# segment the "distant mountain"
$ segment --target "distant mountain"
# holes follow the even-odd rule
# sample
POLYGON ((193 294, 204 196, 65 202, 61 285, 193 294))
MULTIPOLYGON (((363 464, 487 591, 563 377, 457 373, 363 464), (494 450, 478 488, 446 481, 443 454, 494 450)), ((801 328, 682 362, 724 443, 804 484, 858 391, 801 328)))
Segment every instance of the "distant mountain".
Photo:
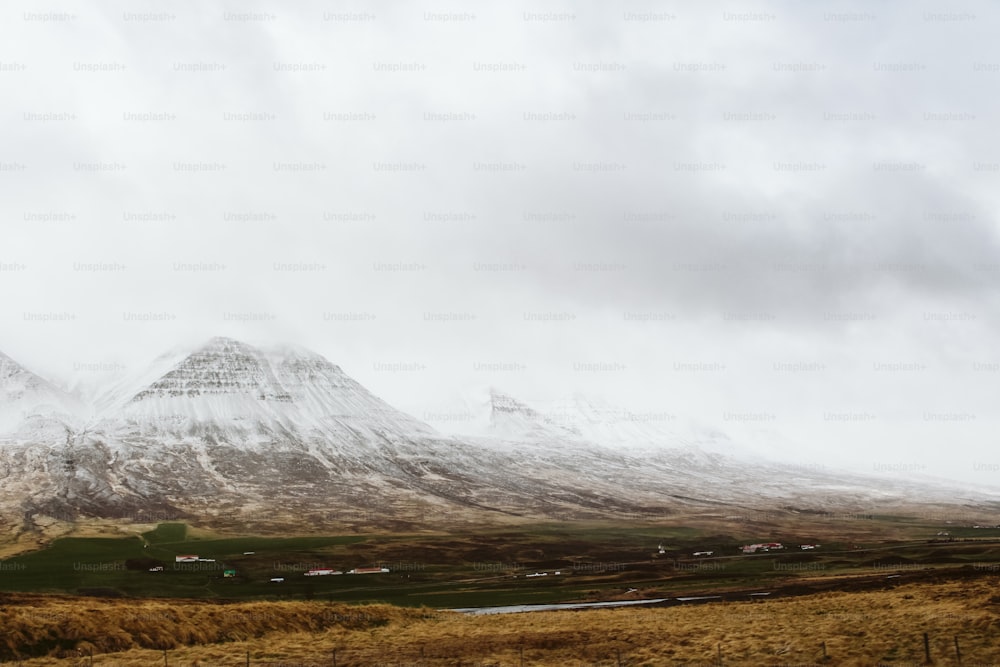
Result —
POLYGON ((54 438, 65 439, 67 431, 74 431, 82 422, 81 414, 83 407, 75 397, 25 368, 4 354, 0 352, 0 441, 48 441, 54 438))
POLYGON ((753 451, 738 446, 721 430, 703 426, 665 409, 637 411, 614 405, 603 399, 578 393, 552 401, 536 401, 531 405, 495 388, 489 388, 487 401, 477 408, 489 416, 475 418, 471 434, 518 441, 561 441, 602 446, 618 453, 648 457, 671 457, 688 462, 714 463, 724 456, 750 461, 760 459, 753 451))
POLYGON ((77 431, 56 437, 9 442, 0 451, 0 516, 50 517, 101 516, 136 520, 153 516, 195 517, 219 525, 301 526, 345 523, 363 526, 417 525, 462 520, 478 523, 490 518, 564 516, 581 512, 590 516, 629 511, 636 499, 619 497, 618 484, 578 469, 570 476, 564 464, 553 461, 512 461, 509 455, 465 440, 442 436, 431 427, 383 402, 320 355, 294 346, 263 350, 228 338, 215 338, 196 349, 162 356, 133 380, 120 382, 98 401, 97 416, 77 431))
POLYGON ((511 396, 492 387, 489 391, 488 413, 489 417, 489 435, 507 439, 579 439, 583 436, 572 424, 562 425, 551 419, 511 396))
POLYGON ((926 502, 960 502, 967 494, 906 483, 888 484, 850 475, 735 459, 721 450, 732 444, 719 432, 689 424, 683 427, 665 413, 634 413, 579 396, 536 408, 495 389, 488 391, 479 435, 446 435, 385 403, 324 357, 299 347, 258 348, 229 338, 215 338, 200 346, 163 355, 134 377, 120 382, 87 409, 96 416, 84 422, 77 400, 0 354, 0 411, 6 425, 0 437, 0 527, 30 531, 49 523, 90 516, 145 522, 167 518, 186 518, 224 528, 265 530, 408 529, 459 523, 470 527, 519 521, 652 517, 678 512, 740 513, 750 507, 773 508, 777 504, 814 510, 884 508, 919 497, 926 502))

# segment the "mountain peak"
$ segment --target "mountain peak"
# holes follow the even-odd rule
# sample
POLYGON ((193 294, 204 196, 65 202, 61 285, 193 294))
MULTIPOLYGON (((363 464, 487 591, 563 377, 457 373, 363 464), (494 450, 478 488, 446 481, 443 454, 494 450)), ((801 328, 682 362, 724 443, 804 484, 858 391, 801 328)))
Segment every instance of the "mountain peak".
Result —
POLYGON ((197 436, 237 444, 266 443, 292 435, 303 440, 316 438, 330 442, 354 439, 363 433, 385 435, 417 434, 434 435, 433 428, 396 409, 375 396, 323 356, 300 346, 288 345, 262 349, 229 337, 214 337, 185 356, 175 358, 127 389, 116 393, 116 399, 100 414, 107 423, 131 423, 140 434, 180 440, 197 436))
POLYGON ((255 350, 254 346, 242 341, 233 338, 222 336, 216 336, 209 339, 204 343, 195 349, 191 354, 199 354, 223 356, 228 355, 252 354, 255 350))
POLYGON ((10 357, 0 351, 0 391, 17 392, 29 390, 41 390, 64 393, 59 389, 43 378, 30 371, 10 357))
POLYGON ((249 345, 243 341, 229 337, 223 336, 214 336, 207 340, 199 349, 217 349, 240 348, 250 347, 249 345))
POLYGON ((243 342, 223 337, 215 337, 189 355, 171 370, 133 397, 133 402, 158 397, 198 396, 204 394, 238 394, 251 396, 264 400, 287 400, 286 392, 281 388, 260 351, 243 342))
POLYGON ((292 343, 282 343, 265 347, 258 347, 234 338, 223 336, 214 336, 190 354, 211 355, 218 356, 247 355, 266 359, 273 363, 310 363, 343 372, 340 368, 318 353, 301 345, 292 343))
POLYGON ((3 408, 0 412, 0 433, 12 433, 18 431, 27 431, 38 434, 51 426, 61 433, 63 424, 74 420, 80 410, 80 406, 76 398, 26 368, 0 351, 0 404, 3 408))
POLYGON ((26 369, 1 351, 0 352, 0 381, 10 376, 21 373, 27 373, 26 369))
POLYGON ((494 387, 490 387, 489 394, 490 428, 493 433, 502 437, 513 438, 574 438, 579 435, 571 428, 566 428, 557 424, 541 413, 510 395, 494 387))
POLYGON ((537 415, 538 413, 532 408, 514 398, 513 396, 494 387, 489 387, 489 399, 491 409, 495 411, 516 412, 522 412, 526 414, 537 415))

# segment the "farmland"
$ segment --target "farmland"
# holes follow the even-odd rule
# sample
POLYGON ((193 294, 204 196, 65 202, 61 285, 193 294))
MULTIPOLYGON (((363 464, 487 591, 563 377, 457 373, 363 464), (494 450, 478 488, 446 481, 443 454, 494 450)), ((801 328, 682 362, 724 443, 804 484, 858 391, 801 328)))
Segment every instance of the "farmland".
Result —
POLYGON ((117 653, 122 665, 152 664, 151 650, 171 652, 179 664, 246 664, 248 650, 255 665, 295 660, 330 665, 332 656, 313 654, 318 646, 341 651, 337 664, 455 664, 453 658, 486 664, 529 664, 608 664, 624 651, 630 664, 678 664, 718 661, 719 649, 755 665, 816 661, 821 641, 847 664, 912 659, 914 634, 922 622, 940 643, 948 632, 966 645, 966 655, 988 656, 987 643, 996 643, 996 585, 1000 568, 1000 528, 892 517, 839 520, 702 521, 696 527, 663 523, 568 523, 515 526, 470 532, 276 536, 226 534, 177 522, 140 527, 116 536, 68 536, 0 561, 0 620, 15 631, 0 648, 0 659, 33 658, 26 665, 58 664, 56 655, 117 653), (541 603, 647 600, 665 599, 655 607, 469 616, 448 609, 541 603), (305 577, 305 571, 322 566, 343 571, 369 566, 387 567, 386 573, 305 577), (785 549, 742 555, 739 545, 759 541, 782 541, 785 549), (878 631, 880 657, 860 647, 878 631), (176 563, 180 555, 197 555, 200 561, 176 563), (712 600, 693 607, 688 597, 712 600), (797 547, 806 543, 821 545, 808 552, 797 547), (671 641, 657 644, 657 632, 671 641))
POLYGON ((932 569, 1000 567, 1000 528, 951 527, 948 538, 938 537, 939 527, 886 518, 844 528, 818 525, 794 532, 787 526, 770 526, 749 533, 744 525, 698 527, 658 525, 546 524, 468 533, 309 535, 288 537, 224 535, 178 523, 166 523, 121 537, 62 537, 37 550, 0 561, 0 591, 68 594, 98 597, 242 600, 324 600, 350 603, 384 602, 402 606, 445 608, 660 597, 795 587, 798 582, 874 577, 932 569), (787 549, 749 555, 740 554, 738 545, 763 535, 785 542, 787 549), (312 568, 343 570, 371 566, 387 567, 389 573, 310 577, 302 576, 312 568), (821 543, 819 550, 801 551, 798 543, 821 543), (197 562, 174 562, 179 555, 198 555, 197 562), (711 557, 692 557, 698 550, 713 552, 711 557))

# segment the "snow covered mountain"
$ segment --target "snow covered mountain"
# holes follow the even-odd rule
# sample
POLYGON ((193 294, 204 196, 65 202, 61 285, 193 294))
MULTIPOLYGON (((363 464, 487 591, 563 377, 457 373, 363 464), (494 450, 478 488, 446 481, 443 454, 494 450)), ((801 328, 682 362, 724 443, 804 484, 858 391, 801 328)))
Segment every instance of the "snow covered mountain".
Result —
POLYGON ((650 411, 634 411, 614 405, 603 399, 578 393, 552 401, 536 401, 531 405, 491 386, 487 391, 485 400, 470 402, 471 428, 466 429, 468 434, 509 441, 532 442, 561 442, 564 446, 597 445, 621 454, 668 459, 672 458, 679 463, 717 463, 723 456, 744 460, 759 460, 754 452, 738 446, 721 430, 704 426, 663 409, 650 411))
POLYGON ((13 442, 0 449, 0 521, 5 514, 58 517, 89 515, 139 519, 154 511, 158 516, 197 517, 219 524, 245 525, 249 521, 277 526, 336 521, 413 525, 460 516, 472 522, 484 517, 539 516, 629 511, 636 499, 617 498, 617 483, 586 472, 590 463, 568 467, 553 460, 511 461, 509 454, 438 434, 433 428, 383 402, 323 357, 302 348, 260 349, 235 340, 219 337, 192 351, 164 355, 133 381, 119 383, 100 400, 96 417, 69 437, 13 442))
POLYGON ((582 435, 573 424, 560 424, 514 398, 494 388, 490 388, 487 407, 489 427, 489 434, 500 438, 513 440, 558 439, 568 439, 575 440, 582 439, 582 435))
POLYGON ((141 383, 130 391, 120 388, 104 402, 106 406, 91 429, 121 438, 151 437, 181 441, 210 437, 217 442, 247 447, 264 446, 284 436, 306 440, 314 438, 367 440, 387 436, 434 436, 432 428, 384 403, 326 359, 307 350, 289 346, 265 351, 228 338, 215 338, 171 366, 164 374, 149 383, 141 383))
POLYGON ((26 531, 41 522, 85 516, 115 518, 136 522, 167 518, 189 518, 221 527, 285 530, 334 525, 365 529, 411 528, 446 523, 472 526, 524 520, 658 516, 680 510, 740 511, 752 506, 840 507, 846 510, 869 507, 876 498, 882 507, 915 495, 910 485, 875 485, 858 477, 745 463, 701 447, 726 438, 715 431, 693 428, 688 434, 669 419, 619 410, 580 396, 538 410, 495 389, 487 393, 484 436, 448 436, 385 403, 322 356, 298 347, 260 348, 227 338, 216 338, 195 349, 177 351, 158 358, 146 371, 111 388, 91 409, 94 416, 85 423, 73 398, 0 354, 0 412, 8 426, 0 440, 0 525, 26 531))
POLYGON ((81 420, 82 406, 76 398, 23 367, 4 354, 0 352, 0 442, 48 441, 54 438, 65 439, 67 431, 72 431, 79 427, 81 420))
POLYGON ((552 402, 543 408, 548 419, 578 433, 582 438, 603 444, 640 449, 661 449, 688 446, 698 444, 698 434, 692 430, 686 433, 675 427, 679 417, 667 410, 637 412, 611 404, 604 400, 579 394, 572 395, 552 402))

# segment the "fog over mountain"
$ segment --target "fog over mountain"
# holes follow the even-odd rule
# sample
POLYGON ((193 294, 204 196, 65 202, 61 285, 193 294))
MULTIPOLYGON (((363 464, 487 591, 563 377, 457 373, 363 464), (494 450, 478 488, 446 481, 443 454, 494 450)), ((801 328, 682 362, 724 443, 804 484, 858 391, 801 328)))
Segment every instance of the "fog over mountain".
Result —
POLYGON ((764 460, 717 430, 692 431, 687 435, 647 424, 641 415, 577 395, 559 403, 559 410, 545 415, 507 394, 490 389, 485 432, 448 436, 382 401, 324 357, 297 345, 265 348, 217 336, 179 356, 168 354, 88 407, 4 356, 0 379, 0 407, 6 416, 0 437, 0 526, 21 535, 85 519, 148 523, 153 517, 193 519, 217 527, 249 526, 278 532, 344 525, 405 529, 462 525, 500 525, 514 521, 564 519, 645 519, 687 512, 716 518, 779 508, 789 516, 861 514, 873 508, 929 514, 995 506, 1000 491, 973 490, 929 478, 908 482, 885 481, 832 469, 764 460))
MULTIPOLYGON (((578 433, 616 448, 650 430, 751 451, 770 460, 877 474, 901 485, 932 474, 972 487, 1000 488, 998 429, 1000 267, 997 220, 1000 137, 992 129, 1000 58, 986 3, 812 6, 766 0, 749 9, 714 2, 689 6, 613 5, 592 1, 554 5, 378 2, 334 7, 326 3, 175 6, 161 9, 84 1, 64 10, 14 1, 0 24, 0 215, 0 349, 19 366, 3 404, 2 425, 16 399, 58 407, 32 428, 59 434, 83 403, 85 424, 106 410, 139 411, 130 394, 137 377, 162 378, 154 356, 172 347, 188 351, 217 335, 251 343, 255 350, 292 342, 324 357, 369 393, 444 437, 488 433, 491 388, 530 410, 499 419, 508 432, 578 433), (617 410, 633 415, 612 428, 587 416, 617 410)), ((268 351, 252 390, 295 375, 268 351)), ((328 368, 321 373, 331 388, 341 376, 328 368)))

